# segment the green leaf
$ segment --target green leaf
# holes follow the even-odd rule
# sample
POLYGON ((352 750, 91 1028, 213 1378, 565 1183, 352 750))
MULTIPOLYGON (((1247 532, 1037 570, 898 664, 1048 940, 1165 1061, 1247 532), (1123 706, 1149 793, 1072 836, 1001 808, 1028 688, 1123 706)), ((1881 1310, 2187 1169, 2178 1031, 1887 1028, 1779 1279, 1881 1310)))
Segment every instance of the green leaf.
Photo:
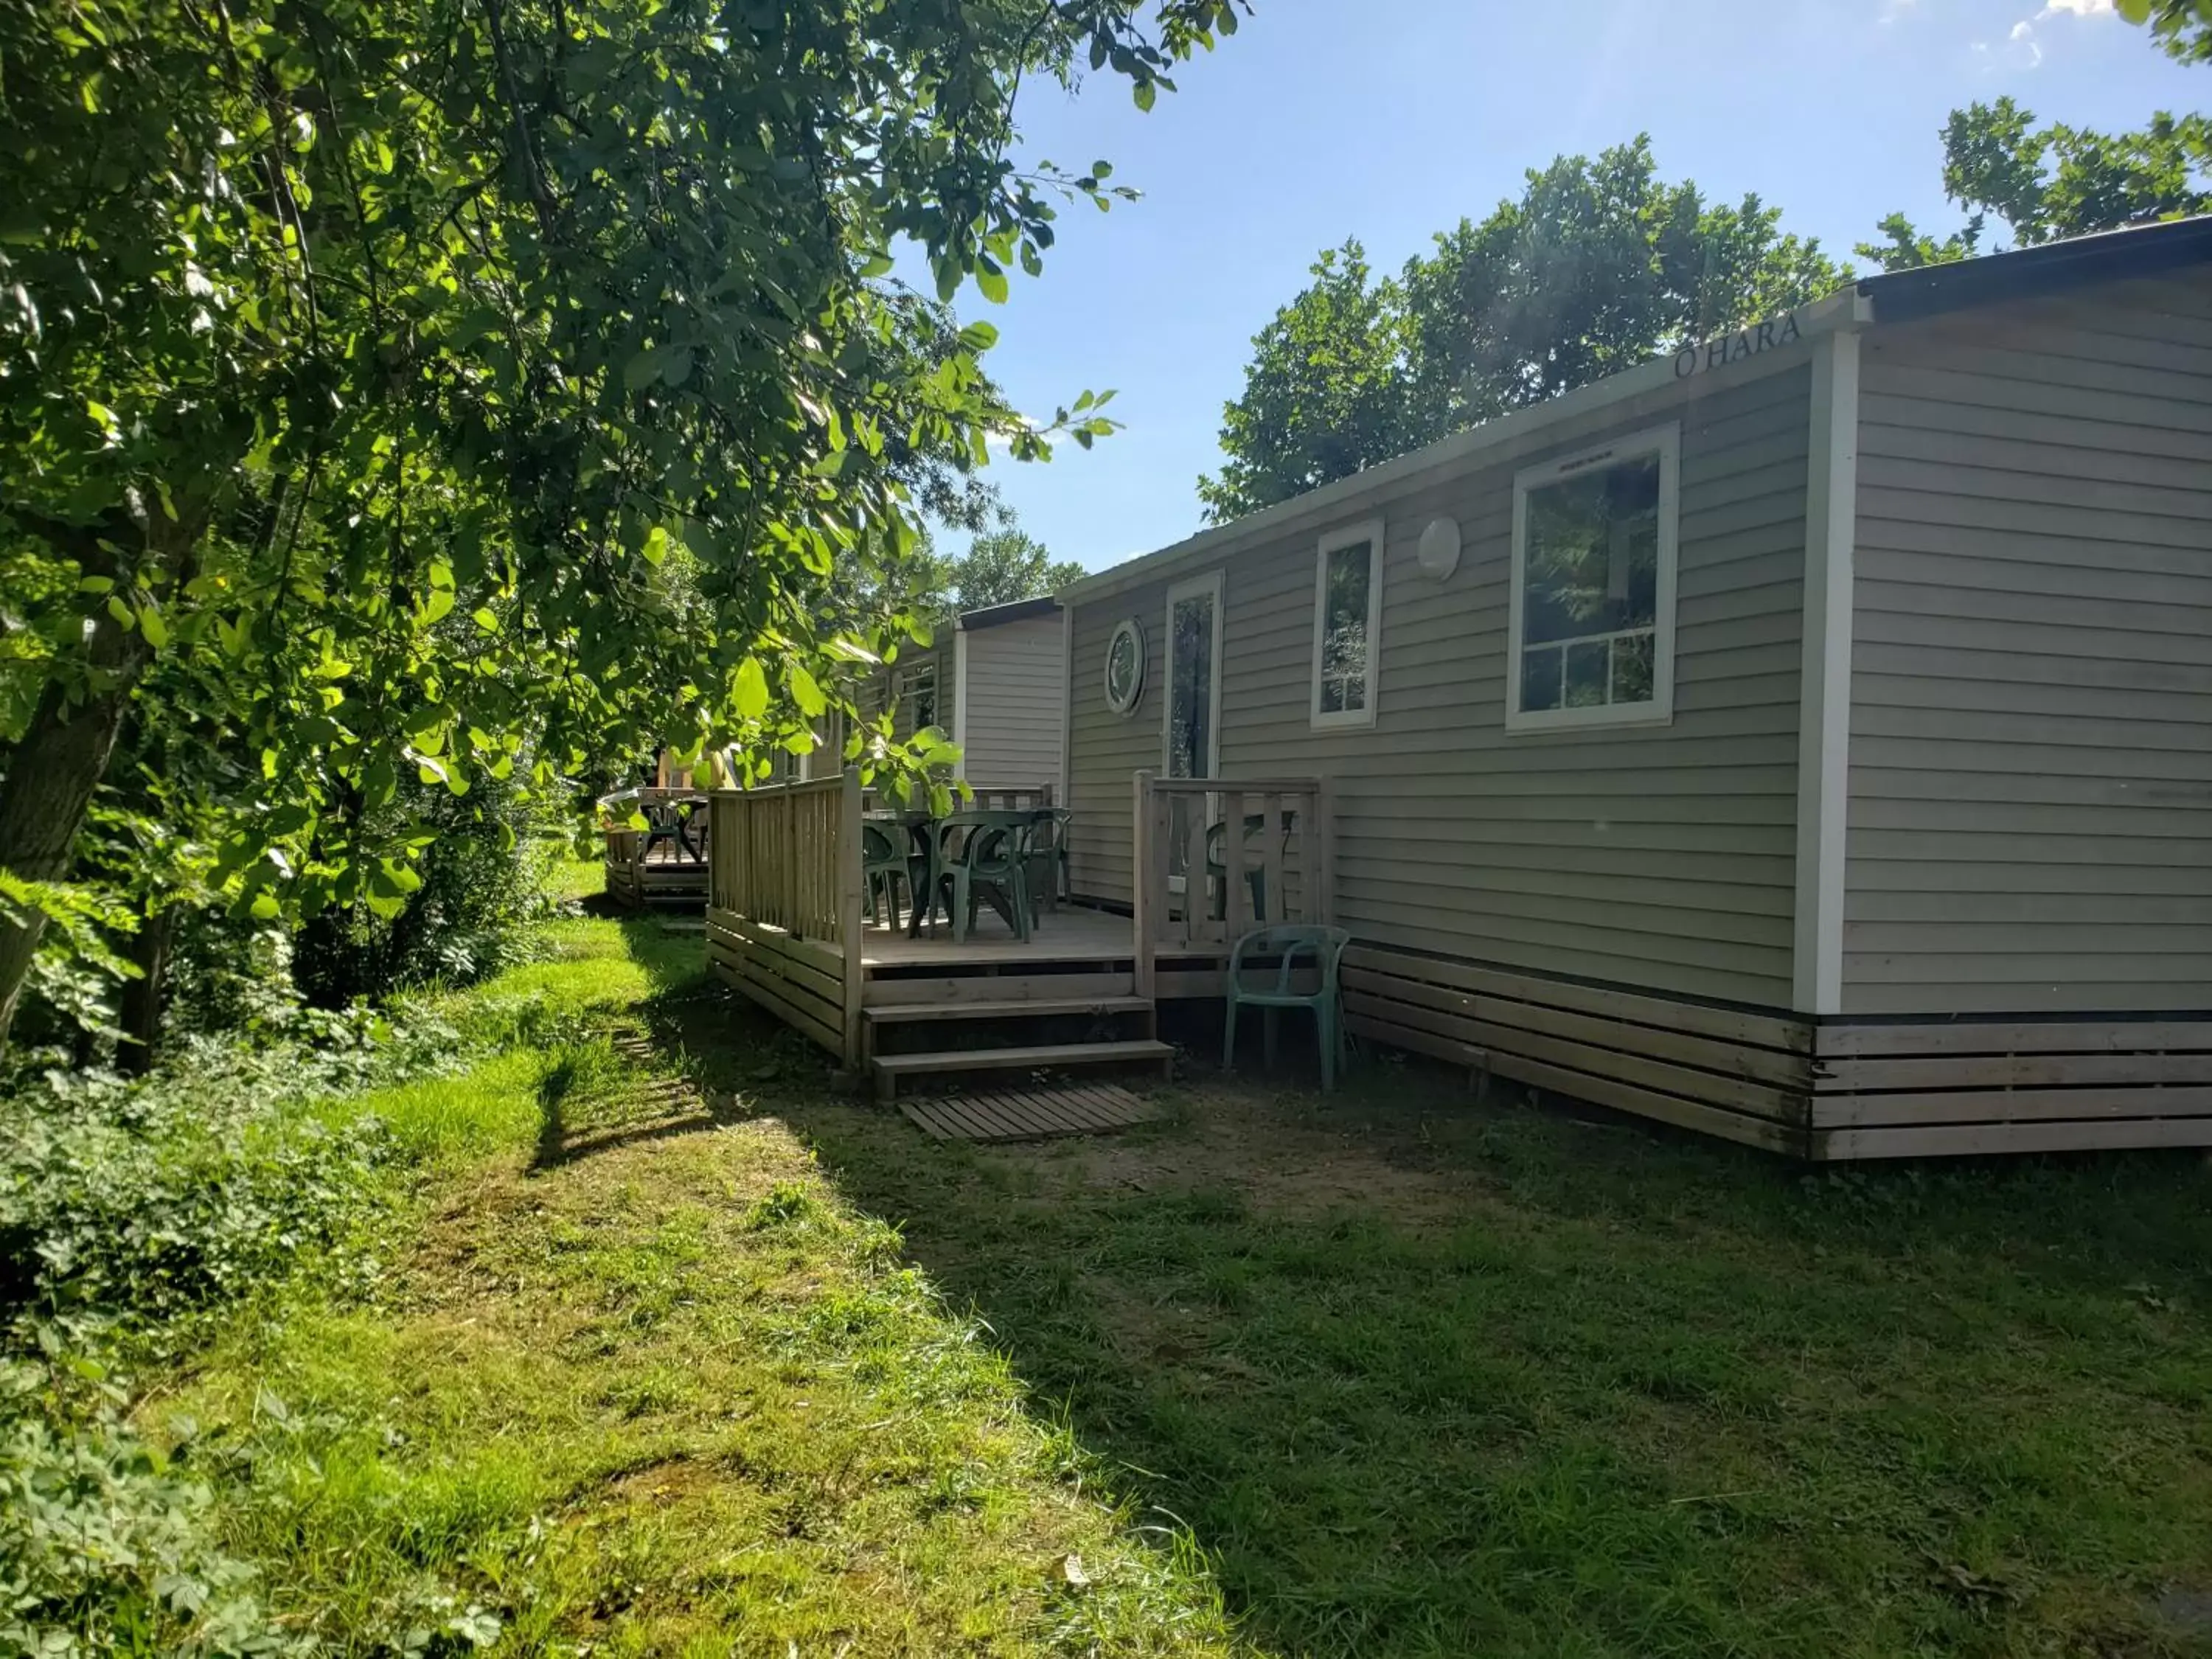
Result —
POLYGON ((988 264, 979 264, 975 273, 976 285, 985 299, 993 303, 1006 303, 1009 296, 1009 284, 1003 272, 988 264))
POLYGON ((648 349, 634 355, 624 366, 623 377, 625 391, 638 392, 658 380, 662 371, 662 356, 659 349, 648 349))
POLYGON ((827 708, 827 699, 811 674, 802 665, 793 662, 788 669, 787 678, 793 700, 803 714, 811 719, 820 716, 827 708))
POLYGON ((137 618, 140 629, 148 644, 157 651, 166 647, 169 636, 167 623, 158 606, 150 596, 141 592, 137 597, 137 618))
POLYGON ((769 691, 764 672, 757 659, 748 656, 738 665, 734 678, 733 699, 736 711, 742 719, 759 720, 766 712, 769 703, 769 691))
POLYGON ((1139 79, 1133 84, 1133 96, 1137 107, 1142 112, 1151 112, 1156 101, 1157 93, 1155 82, 1150 79, 1139 79))
POLYGON ((994 325, 986 321, 978 321, 968 325, 960 331, 959 337, 963 345, 972 351, 980 352, 992 349, 1000 339, 1000 331, 994 325))
POLYGON ((472 619, 479 629, 487 635, 495 635, 499 630, 500 625, 498 617, 488 607, 480 607, 472 613, 472 619))
POLYGON ((649 532, 641 548, 642 556, 648 564, 658 567, 665 561, 670 544, 670 537, 665 526, 655 525, 649 532))
POLYGON ((870 257, 860 267, 858 274, 863 280, 871 280, 888 275, 894 268, 894 260, 887 254, 878 252, 870 257))

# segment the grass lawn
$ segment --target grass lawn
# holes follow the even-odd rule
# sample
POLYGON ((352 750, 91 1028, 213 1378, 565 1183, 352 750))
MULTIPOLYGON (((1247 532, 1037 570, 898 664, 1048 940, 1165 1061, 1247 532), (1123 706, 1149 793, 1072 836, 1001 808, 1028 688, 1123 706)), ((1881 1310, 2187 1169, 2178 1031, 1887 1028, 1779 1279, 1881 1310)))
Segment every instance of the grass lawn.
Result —
POLYGON ((2212 1176, 2199 1159, 2144 1157, 1822 1174, 1627 1124, 1510 1108, 1479 1113, 1445 1073, 1371 1063, 1339 1097, 1201 1076, 1176 1093, 1176 1121, 1113 1139, 988 1150, 928 1142, 899 1119, 825 1092, 813 1057, 696 979, 697 936, 590 921, 556 929, 557 956, 469 996, 544 996, 573 1013, 577 1037, 373 1100, 422 1160, 388 1241, 393 1267, 368 1302, 313 1297, 235 1327, 149 1414, 194 1419, 239 1474, 234 1525, 289 1607, 340 1650, 412 1596, 426 1626, 466 1630, 471 1603, 508 1622, 499 1651, 611 1654, 1898 1655, 2212 1654, 2212 1176))

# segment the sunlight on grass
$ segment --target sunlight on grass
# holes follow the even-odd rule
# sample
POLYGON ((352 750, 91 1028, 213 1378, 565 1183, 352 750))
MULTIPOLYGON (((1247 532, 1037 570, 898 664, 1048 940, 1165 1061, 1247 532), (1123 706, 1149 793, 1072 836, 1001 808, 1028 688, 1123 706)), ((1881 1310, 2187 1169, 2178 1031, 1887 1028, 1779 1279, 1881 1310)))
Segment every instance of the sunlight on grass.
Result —
POLYGON ((706 1114, 698 1097, 587 1033, 613 1016, 650 1026, 662 999, 690 995, 699 947, 641 923, 564 922, 549 930, 550 957, 438 1005, 458 1027, 572 1032, 497 1053, 459 1075, 362 1096, 431 1182, 392 1243, 400 1263, 370 1304, 307 1297, 275 1322, 238 1322, 158 1415, 200 1426, 199 1453, 252 1471, 229 1506, 234 1544, 265 1566, 283 1607, 334 1653, 367 1652, 396 1620, 464 1642, 489 1619, 506 1626, 499 1651, 620 1654, 981 1654, 1229 1652, 1225 1619, 1199 1554, 1171 1523, 1122 1510, 1066 1426, 1033 1419, 1006 1359, 903 1261, 897 1232, 855 1212, 783 1121, 706 1114))
POLYGON ((598 857, 581 858, 568 854, 557 859, 549 872, 546 885, 549 896, 557 902, 579 901, 596 896, 605 891, 605 864, 598 857))

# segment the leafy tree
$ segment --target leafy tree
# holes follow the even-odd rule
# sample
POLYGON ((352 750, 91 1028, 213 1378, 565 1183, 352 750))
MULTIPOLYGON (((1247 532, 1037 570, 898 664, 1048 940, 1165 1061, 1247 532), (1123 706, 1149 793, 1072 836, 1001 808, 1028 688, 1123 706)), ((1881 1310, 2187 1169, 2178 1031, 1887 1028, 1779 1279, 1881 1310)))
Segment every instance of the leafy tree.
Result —
POLYGON ((1748 195, 1738 205, 1708 204, 1694 183, 1660 181, 1646 136, 1589 159, 1567 156, 1530 175, 1523 198, 1437 238, 1435 254, 1409 265, 1405 281, 1414 331, 1414 377, 1419 394, 1444 406, 1443 429, 1453 429, 1553 397, 1694 341, 1788 310, 1846 283, 1850 274, 1820 253, 1817 242, 1780 232, 1780 211, 1748 195))
MULTIPOLYGON (((651 741, 737 743, 750 763, 823 709, 843 664, 902 623, 824 602, 865 545, 895 561, 912 545, 915 486, 980 463, 993 436, 1031 459, 1061 429, 1085 441, 1111 425, 1085 405, 1041 430, 1019 421, 981 373, 988 325, 954 331, 884 281, 900 240, 924 248, 943 301, 970 280, 994 303, 1052 246, 1054 199, 1109 200, 1106 172, 1019 171, 1007 157, 1023 76, 1110 71, 1148 109, 1176 62, 1236 27, 1235 0, 750 0, 734 8, 687 0, 230 0, 210 8, 142 0, 0 0, 0 574, 8 599, 0 643, 0 862, 33 892, 64 877, 130 706, 163 720, 150 669, 246 763, 228 785, 211 879, 254 915, 404 904, 424 836, 393 805, 404 772, 455 792, 525 767, 539 787, 651 741)), ((0 1041, 42 927, 20 904, 0 919, 0 1041)))
POLYGON ((1891 215, 1878 226, 1886 240, 1860 244, 1856 251, 1887 271, 1972 257, 1992 215, 2008 228, 2015 245, 2023 246, 2212 210, 2212 125, 2201 116, 2154 115, 2143 131, 2109 135, 2056 123, 2039 129, 2034 114, 2008 96, 1952 112, 1943 130, 1945 195, 1971 211, 1961 229, 1941 239, 1922 234, 1903 213, 1891 215))
POLYGON ((1854 252, 1887 272, 1954 262, 1976 256, 1985 222, 1983 216, 1974 215, 1961 229, 1941 239, 1922 233, 1905 214, 1898 211, 1883 218, 1876 227, 1886 240, 1857 243, 1854 252))
POLYGON ((1225 407, 1220 440, 1225 459, 1218 477, 1200 477, 1198 491, 1208 520, 1220 523, 1352 473, 1419 445, 1434 429, 1411 395, 1409 356, 1413 337, 1403 289, 1388 276, 1375 282, 1360 242, 1349 239, 1340 248, 1325 251, 1311 268, 1312 281, 1255 337, 1243 396, 1225 407))
POLYGON ((949 574, 957 610, 963 611, 1047 595, 1082 579, 1084 568, 1073 561, 1053 561, 1043 544, 1015 526, 1008 526, 976 536, 967 554, 951 566, 949 574))
POLYGON ((1323 257, 1309 287, 1257 337, 1243 396, 1228 406, 1220 440, 1227 458, 1219 477, 1200 483, 1207 518, 1218 522, 1294 495, 1504 412, 1540 402, 1693 341, 1794 307, 1845 283, 1850 274, 1820 253, 1817 242, 1780 231, 1780 212, 1750 195, 1736 204, 1709 204, 1693 183, 1659 180, 1647 137, 1589 157, 1566 155, 1529 174, 1522 197, 1437 237, 1431 254, 1408 261, 1400 278, 1373 283, 1357 242, 1323 257))
POLYGON ((2212 63, 2212 0, 2118 0, 2117 10, 2130 22, 2147 25, 2168 54, 2183 62, 2212 63))

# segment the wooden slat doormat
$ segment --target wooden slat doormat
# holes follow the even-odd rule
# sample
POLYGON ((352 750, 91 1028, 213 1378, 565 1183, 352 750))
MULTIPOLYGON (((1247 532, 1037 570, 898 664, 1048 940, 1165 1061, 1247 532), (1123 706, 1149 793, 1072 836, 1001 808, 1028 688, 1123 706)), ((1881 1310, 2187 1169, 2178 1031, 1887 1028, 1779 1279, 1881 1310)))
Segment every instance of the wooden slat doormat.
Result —
POLYGON ((1115 1085, 1086 1085, 988 1092, 953 1097, 908 1097, 897 1103, 904 1115, 934 1139, 997 1142, 1109 1132, 1164 1116, 1164 1109, 1115 1085))

